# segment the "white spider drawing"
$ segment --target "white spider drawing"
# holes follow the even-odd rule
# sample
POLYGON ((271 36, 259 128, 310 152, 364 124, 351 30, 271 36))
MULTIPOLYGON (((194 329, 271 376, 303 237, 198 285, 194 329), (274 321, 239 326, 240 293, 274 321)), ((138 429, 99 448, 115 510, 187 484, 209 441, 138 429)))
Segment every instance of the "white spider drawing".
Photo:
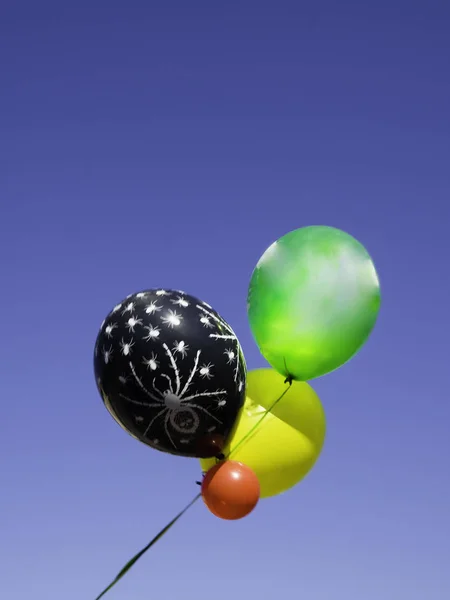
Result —
POLYGON ((200 321, 205 328, 213 328, 214 326, 209 317, 203 315, 200 317, 200 321))
POLYGON ((163 306, 159 305, 154 301, 152 301, 146 306, 145 310, 146 314, 152 315, 153 314, 157 312, 161 311, 162 307, 163 306))
POLYGON ((177 298, 173 299, 170 300, 170 302, 181 307, 185 308, 189 307, 190 304, 189 303, 182 295, 178 295, 177 298))
POLYGON ((214 376, 211 372, 213 365, 210 363, 207 364, 203 364, 200 368, 199 373, 202 378, 210 379, 214 376))
POLYGON ((220 408, 226 405, 227 402, 225 398, 223 397, 219 397, 221 398, 218 398, 217 406, 220 408))
POLYGON ((134 302, 129 302, 124 308, 121 314, 122 314, 122 316, 126 314, 127 312, 130 313, 134 311, 134 306, 135 308, 134 302))
POLYGON ((176 311, 169 309, 166 314, 166 315, 161 317, 161 321, 170 328, 176 327, 180 325, 183 318, 183 316, 182 315, 177 313, 176 311))
POLYGON ((131 353, 133 345, 134 347, 134 342, 135 341, 131 340, 128 342, 126 342, 122 339, 120 343, 122 354, 125 356, 129 356, 131 353))
POLYGON ((109 349, 105 349, 107 348, 103 347, 103 352, 102 350, 103 357, 105 364, 108 364, 112 358, 113 353, 113 349, 111 345, 109 349))
POLYGON ((144 357, 143 359, 143 363, 148 369, 153 371, 157 370, 159 366, 159 362, 157 359, 157 355, 153 352, 152 351, 151 357, 148 359, 144 357))
POLYGON ((112 334, 114 330, 115 329, 117 328, 117 324, 116 323, 112 323, 108 325, 107 325, 105 329, 105 334, 108 338, 112 338, 112 334))
POLYGON ((207 304, 203 303, 205 306, 200 305, 196 305, 196 308, 201 311, 202 315, 200 319, 207 317, 210 322, 214 321, 220 329, 224 329, 227 333, 223 334, 210 333, 209 337, 216 340, 222 339, 223 340, 229 340, 235 343, 236 347, 234 354, 235 354, 234 360, 235 358, 234 381, 238 381, 240 365, 241 348, 239 340, 232 329, 228 324, 205 307, 207 304))
POLYGON ((126 325, 127 328, 130 333, 135 331, 135 327, 138 325, 142 325, 142 319, 133 317, 130 317, 127 322, 126 325))
POLYGON ((134 380, 141 390, 147 397, 149 401, 145 402, 134 400, 123 394, 119 394, 123 399, 132 404, 148 408, 160 408, 157 414, 151 419, 143 434, 143 438, 147 436, 158 419, 164 417, 164 430, 171 444, 178 449, 171 435, 169 426, 177 432, 185 435, 194 434, 200 424, 199 412, 202 412, 219 425, 223 422, 205 408, 197 404, 196 400, 205 397, 209 397, 216 400, 221 407, 225 405, 227 392, 222 389, 206 392, 189 392, 195 376, 199 373, 199 363, 201 350, 197 351, 191 371, 183 385, 175 356, 166 344, 162 345, 169 359, 173 373, 172 377, 162 372, 159 378, 166 380, 166 390, 158 389, 155 376, 152 382, 152 390, 147 389, 137 374, 133 362, 128 362, 134 380))
POLYGON ((156 295, 159 296, 166 296, 170 294, 166 291, 167 290, 162 289, 160 289, 156 291, 156 295))
POLYGON ((145 335, 144 340, 149 341, 150 341, 154 340, 158 338, 160 334, 161 329, 152 325, 149 325, 144 327, 148 332, 146 336, 145 335))
POLYGON ((189 345, 184 342, 183 340, 179 342, 175 340, 174 346, 172 349, 173 352, 180 355, 183 358, 185 358, 189 349, 189 345))
POLYGON ((231 365, 234 361, 236 357, 235 353, 234 351, 230 349, 226 349, 224 352, 228 359, 227 363, 231 365))

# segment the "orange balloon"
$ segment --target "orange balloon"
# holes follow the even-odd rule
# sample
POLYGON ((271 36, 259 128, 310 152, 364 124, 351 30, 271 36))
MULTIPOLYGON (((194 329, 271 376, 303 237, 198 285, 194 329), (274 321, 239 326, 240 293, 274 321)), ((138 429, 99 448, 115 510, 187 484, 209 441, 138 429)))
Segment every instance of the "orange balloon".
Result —
POLYGON ((227 520, 236 520, 247 516, 256 506, 260 497, 260 486, 257 476, 248 466, 236 461, 226 460, 217 464, 207 471, 202 483, 201 491, 203 500, 210 512, 220 518, 227 520))

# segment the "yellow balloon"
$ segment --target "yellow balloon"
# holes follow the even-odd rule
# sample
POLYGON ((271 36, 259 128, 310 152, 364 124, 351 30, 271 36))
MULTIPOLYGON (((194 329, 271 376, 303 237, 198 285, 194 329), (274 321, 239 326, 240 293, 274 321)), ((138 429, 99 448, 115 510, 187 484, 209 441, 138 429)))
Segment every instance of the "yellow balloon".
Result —
MULTIPOLYGON (((262 422, 247 439, 237 446, 287 388, 283 376, 274 370, 267 368, 249 372, 247 378, 247 394, 246 401, 233 436, 224 450, 224 454, 231 459, 239 461, 249 466, 256 474, 260 483, 262 498, 278 495, 293 487, 302 480, 313 467, 319 456, 325 440, 326 426, 325 414, 319 398, 311 386, 304 382, 294 381, 283 397, 267 415, 262 422)), ((204 473, 216 463, 216 459, 201 459, 200 463, 204 473)))

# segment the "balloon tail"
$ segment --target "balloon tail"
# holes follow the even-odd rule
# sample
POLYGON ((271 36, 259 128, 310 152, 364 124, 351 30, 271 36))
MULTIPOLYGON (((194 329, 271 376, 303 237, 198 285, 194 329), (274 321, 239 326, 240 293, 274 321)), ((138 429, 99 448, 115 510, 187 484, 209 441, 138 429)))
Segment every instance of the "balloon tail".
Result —
POLYGON ((131 559, 126 564, 107 588, 105 588, 99 596, 97 596, 96 600, 100 600, 108 591, 112 589, 141 557, 169 531, 172 527, 187 511, 201 496, 200 492, 184 507, 182 511, 171 520, 150 542, 131 559))
POLYGON ((269 413, 271 413, 274 407, 278 404, 288 391, 292 384, 293 379, 289 374, 284 383, 288 383, 288 386, 283 392, 272 404, 264 413, 262 416, 255 424, 239 441, 233 449, 231 449, 226 458, 228 458, 257 431, 269 413))
POLYGON ((285 383, 289 383, 289 385, 291 385, 293 381, 293 377, 289 372, 289 370, 287 366, 286 358, 284 356, 283 358, 284 364, 285 366, 286 378, 284 382, 285 383))

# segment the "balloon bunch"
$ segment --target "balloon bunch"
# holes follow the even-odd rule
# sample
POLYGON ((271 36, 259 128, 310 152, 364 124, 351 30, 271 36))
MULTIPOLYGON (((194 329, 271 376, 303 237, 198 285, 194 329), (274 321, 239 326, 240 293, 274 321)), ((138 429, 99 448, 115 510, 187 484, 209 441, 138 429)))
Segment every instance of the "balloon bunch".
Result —
POLYGON ((212 307, 195 297, 180 291, 157 289, 132 294, 112 309, 101 326, 96 342, 94 363, 97 386, 107 409, 120 426, 138 440, 157 450, 181 456, 198 458, 203 472, 201 491, 152 541, 131 560, 97 599, 102 597, 154 543, 156 543, 200 496, 210 511, 221 519, 236 520, 248 515, 262 498, 277 495, 293 487, 312 469, 323 447, 326 428, 325 414, 320 400, 307 381, 337 369, 358 352, 374 328, 380 305, 379 281, 372 260, 362 245, 347 233, 331 227, 313 226, 295 230, 280 238, 267 249, 256 265, 249 285, 247 311, 251 330, 260 351, 272 368, 247 371, 240 343, 232 328, 212 307))

